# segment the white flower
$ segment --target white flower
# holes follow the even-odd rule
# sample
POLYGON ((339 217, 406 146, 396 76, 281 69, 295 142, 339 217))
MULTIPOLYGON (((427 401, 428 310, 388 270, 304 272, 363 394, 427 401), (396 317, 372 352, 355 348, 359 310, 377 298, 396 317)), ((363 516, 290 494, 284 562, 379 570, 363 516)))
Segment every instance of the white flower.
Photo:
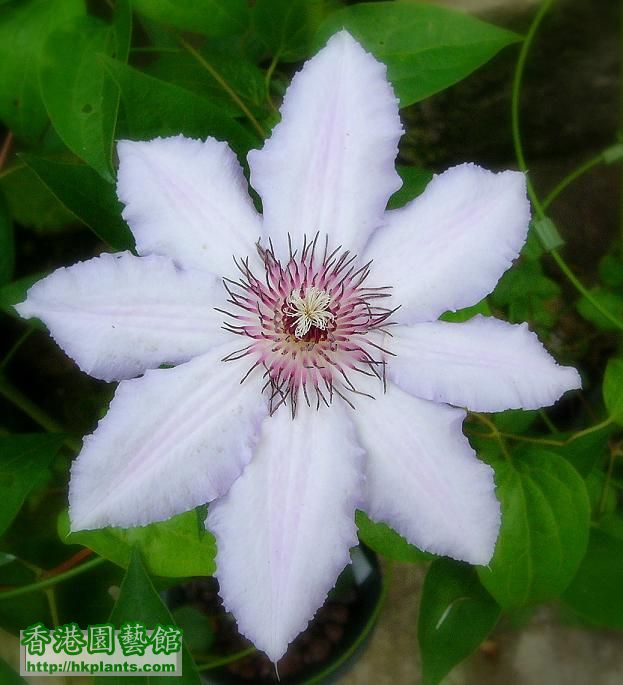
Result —
POLYGON ((59 345, 92 377, 121 381, 110 408, 72 466, 69 512, 73 530, 144 525, 210 502, 207 524, 218 540, 217 573, 225 606, 234 613, 241 631, 276 662, 320 606, 356 544, 355 508, 387 523, 421 549, 484 565, 492 556, 501 518, 491 469, 477 459, 461 429, 466 408, 487 412, 549 405, 581 382, 575 369, 558 366, 527 328, 480 316, 462 324, 435 321, 445 311, 472 306, 492 290, 525 242, 530 213, 523 174, 509 171, 495 174, 466 163, 435 177, 423 195, 400 210, 385 212, 388 199, 401 183, 393 167, 401 128, 396 100, 382 65, 342 31, 294 77, 282 107, 282 120, 262 149, 249 154, 251 181, 263 202, 263 219, 255 212, 241 167, 225 143, 181 137, 119 143, 118 191, 140 255, 108 254, 57 271, 32 287, 18 312, 44 320, 59 345))

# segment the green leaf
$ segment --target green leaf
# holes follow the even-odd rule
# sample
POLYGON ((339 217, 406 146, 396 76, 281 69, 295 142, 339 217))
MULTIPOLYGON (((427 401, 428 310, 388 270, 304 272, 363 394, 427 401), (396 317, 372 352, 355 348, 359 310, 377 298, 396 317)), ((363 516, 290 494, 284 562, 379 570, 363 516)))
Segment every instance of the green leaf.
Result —
POLYGON ((507 306, 522 298, 527 300, 555 298, 560 294, 561 288, 555 281, 545 276, 539 262, 525 259, 518 262, 504 275, 494 290, 494 300, 501 306, 507 306))
POLYGON ((435 558, 432 554, 427 553, 410 544, 401 536, 386 524, 374 522, 363 511, 356 511, 356 521, 360 540, 377 553, 391 560, 405 562, 417 562, 428 561, 435 558))
POLYGON ((215 569, 216 546, 213 536, 208 533, 201 535, 198 531, 195 512, 191 511, 174 517, 166 521, 132 529, 109 528, 92 531, 82 531, 69 533, 69 521, 66 513, 61 514, 58 523, 59 537, 67 544, 79 544, 90 548, 100 555, 125 568, 130 560, 132 547, 138 547, 150 573, 167 577, 177 577, 211 575, 215 569))
POLYGON ((68 212, 58 199, 27 165, 21 163, 15 169, 0 178, 0 191, 4 194, 10 211, 15 223, 32 229, 39 233, 55 232, 77 223, 75 216, 68 212))
POLYGON ((177 625, 183 629, 185 643, 192 652, 198 652, 203 654, 207 654, 212 646, 215 637, 213 624, 211 619, 202 612, 196 606, 185 605, 173 611, 173 616, 177 625))
POLYGON ((10 281, 13 275, 15 258, 13 226, 8 206, 0 189, 0 285, 10 281))
POLYGON ((605 404, 611 418, 619 425, 623 424, 623 359, 612 358, 608 362, 603 383, 603 395, 605 404))
POLYGON ((137 13, 141 14, 148 18, 172 27, 209 36, 219 36, 242 32, 246 29, 248 22, 248 10, 246 0, 185 0, 181 2, 177 0, 133 0, 133 6, 137 13))
POLYGON ((537 235, 532 222, 529 225, 528 235, 525 243, 521 251, 521 256, 526 259, 533 260, 538 260, 546 253, 537 235))
POLYGON ((616 511, 618 498, 616 491, 612 486, 612 480, 607 478, 606 474, 601 467, 596 467, 585 477, 585 482, 592 511, 599 515, 610 514, 616 511))
POLYGON ((0 536, 6 531, 21 508, 27 496, 36 484, 40 481, 63 442, 63 436, 54 434, 26 434, 0 437, 0 536))
POLYGON ((299 61, 311 54, 313 38, 319 26, 336 3, 326 0, 257 0, 254 12, 255 27, 261 41, 272 55, 278 57, 280 61, 299 61))
POLYGON ((388 203, 388 209, 394 209, 402 207, 422 193, 434 175, 429 171, 415 167, 397 165, 396 169, 400 176, 403 182, 402 187, 392 195, 388 203))
POLYGON ((465 564, 447 559, 437 559, 429 568, 423 587, 418 622, 418 636, 422 662, 422 685, 437 685, 455 666, 472 653, 493 629, 500 615, 500 608, 480 583, 475 569, 465 564))
POLYGON ((29 0, 19 3, 10 3, 5 7, 0 7, 0 93, 0 119, 20 139, 34 144, 43 133, 48 121, 47 113, 41 99, 38 74, 43 47, 49 34, 55 31, 57 27, 74 18, 85 14, 84 0, 62 0, 62 2, 51 2, 47 0, 29 0))
MULTIPOLYGON (((43 621, 47 626, 50 617, 48 604, 44 593, 38 592, 15 597, 11 599, 5 599, 0 602, 0 625, 3 629, 15 634, 26 626, 37 621, 43 621)), ((40 579, 32 569, 27 569, 20 563, 14 563, 0 566, 0 584, 4 586, 12 586, 16 587, 33 583, 40 579)), ((36 537, 39 531, 24 531, 24 535, 36 537)), ((40 560, 35 559, 35 564, 40 560)), ((5 683, 1 678, 0 683, 5 683)))
POLYGON ((538 412, 533 410, 507 410, 495 414, 491 417, 498 429, 503 433, 521 434, 528 430, 538 416, 538 412))
POLYGON ((387 65, 389 78, 403 107, 423 99, 461 80, 494 56, 502 48, 519 40, 516 34, 484 22, 470 15, 427 4, 404 1, 357 4, 331 14, 321 26, 315 40, 317 47, 324 45, 330 36, 344 27, 368 50, 387 65))
MULTIPOLYGON (((600 460, 604 458, 608 453, 607 449, 609 436, 614 426, 606 426, 598 431, 590 432, 575 439, 562 446, 548 446, 548 450, 550 449, 563 457, 574 466, 581 476, 586 477, 600 460)), ((552 435, 551 437, 557 440, 568 440, 573 434, 567 433, 552 435)))
MULTIPOLYGON (((174 619, 158 594, 142 563, 140 553, 136 549, 132 552, 127 571, 121 586, 119 597, 108 621, 117 627, 125 622, 142 623, 151 631, 158 625, 174 625, 174 619)), ((171 682, 177 685, 201 685, 201 680, 191 656, 184 645, 182 656, 182 676, 134 677, 95 677, 96 685, 158 685, 171 682)))
POLYGON ((586 620, 598 626, 623 629, 623 547, 623 537, 603 528, 592 529, 587 552, 573 580, 562 597, 563 602, 586 620))
MULTIPOLYGON (((591 323, 597 328, 604 331, 619 331, 618 327, 598 310, 587 296, 582 296, 577 302, 576 306, 578 311, 582 317, 591 323)), ((623 320, 623 295, 606 290, 598 289, 592 289, 590 292, 591 298, 597 302, 601 307, 620 320, 623 320)))
POLYGON ((4 685, 27 685, 26 681, 11 668, 4 660, 0 658, 0 681, 4 685))
POLYGON ((478 303, 469 307, 455 311, 446 311, 440 318, 441 320, 449 322, 461 323, 470 319, 479 314, 485 316, 491 316, 492 313, 486 298, 478 303))
POLYGON ((143 140, 155 137, 182 134, 191 137, 203 138, 210 135, 222 140, 227 140, 237 152, 245 153, 259 143, 258 139, 234 119, 224 114, 219 108, 203 98, 167 82, 159 80, 117 61, 102 57, 104 64, 120 87, 123 107, 127 129, 126 134, 132 139, 143 140))
POLYGON ((50 34, 46 43, 40 72, 42 94, 47 111, 56 130, 69 149, 90 165, 106 180, 113 182, 112 158, 114 137, 119 101, 119 89, 99 60, 100 53, 125 61, 128 53, 130 34, 129 28, 130 16, 126 2, 122 2, 116 14, 120 27, 109 25, 94 17, 82 17, 50 34))
POLYGON ((612 254, 607 254, 600 260, 599 267, 599 274, 600 278, 605 285, 612 288, 621 288, 623 285, 623 263, 618 254, 610 253, 612 254))
POLYGON ((557 598, 571 581, 586 550, 590 518, 589 500, 584 481, 566 460, 554 453, 537 448, 516 450, 511 457, 495 464, 497 493, 502 509, 502 525, 493 558, 487 568, 481 566, 478 570, 482 583, 503 608, 513 608, 557 598))
POLYGON ((18 303, 23 302, 26 297, 27 290, 37 281, 48 274, 44 272, 39 272, 16 280, 0 287, 0 310, 14 317, 18 318, 17 312, 12 308, 18 303))
POLYGON ((61 162, 32 155, 21 155, 22 159, 37 175, 63 204, 69 210, 79 219, 93 230, 96 235, 115 250, 131 249, 134 243, 130 231, 121 218, 122 207, 117 198, 114 186, 106 181, 89 166, 71 163, 61 162))
MULTIPOLYGON (((262 118, 266 115, 266 84, 265 73, 251 61, 230 46, 216 47, 212 45, 207 45, 195 50, 202 61, 185 50, 180 56, 176 53, 167 54, 171 59, 177 58, 181 64, 185 64, 189 74, 198 69, 204 75, 202 80, 208 92, 195 92, 215 105, 214 97, 217 96, 219 109, 223 110, 223 104, 228 109, 234 105, 234 116, 245 116, 238 104, 234 102, 228 88, 232 91, 262 118), (183 56, 192 61, 192 65, 183 60, 183 56)), ((168 79, 177 86, 181 85, 178 79, 168 79)), ((161 55, 166 61, 167 55, 161 55)))
MULTIPOLYGON (((164 52, 151 64, 144 69, 150 76, 177 86, 207 100, 223 114, 229 117, 241 117, 243 114, 238 104, 233 101, 231 96, 206 68, 199 63, 192 55, 185 51, 180 50, 175 52, 164 52)), ((266 96, 266 91, 264 73, 257 66, 240 55, 229 54, 204 46, 198 51, 201 55, 253 112, 262 117, 266 96)))
POLYGON ((517 323, 528 321, 533 324, 551 328, 556 322, 560 309, 557 299, 560 295, 561 289, 558 283, 544 275, 541 263, 535 260, 522 258, 509 270, 502 276, 490 298, 494 306, 506 309, 510 322, 517 323))

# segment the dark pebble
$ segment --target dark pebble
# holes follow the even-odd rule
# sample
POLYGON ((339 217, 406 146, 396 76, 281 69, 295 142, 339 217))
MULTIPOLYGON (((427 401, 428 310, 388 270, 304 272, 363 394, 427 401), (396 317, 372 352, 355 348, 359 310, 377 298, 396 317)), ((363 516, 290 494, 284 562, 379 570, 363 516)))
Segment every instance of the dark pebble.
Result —
POLYGON ((321 638, 317 638, 311 642, 304 655, 304 662, 307 664, 312 664, 319 663, 327 659, 331 651, 331 644, 327 639, 321 638))
POLYGON ((278 671, 281 679, 295 674, 299 672, 303 665, 303 659, 299 650, 291 649, 288 652, 278 664, 278 671))
POLYGON ((330 604, 324 607, 324 613, 327 620, 338 623, 343 624, 347 622, 349 617, 349 611, 347 606, 343 604, 339 604, 330 604))
POLYGON ((330 642, 334 644, 338 643, 343 638, 344 630, 342 626, 335 623, 329 623, 325 625, 324 630, 326 636, 330 642))

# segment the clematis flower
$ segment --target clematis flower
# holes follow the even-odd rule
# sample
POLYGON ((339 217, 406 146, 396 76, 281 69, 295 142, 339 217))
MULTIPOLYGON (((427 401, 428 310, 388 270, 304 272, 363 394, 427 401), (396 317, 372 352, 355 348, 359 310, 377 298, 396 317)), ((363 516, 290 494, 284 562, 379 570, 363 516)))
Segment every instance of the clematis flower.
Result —
POLYGON ((437 321, 442 313, 476 304, 494 288, 525 242, 530 214, 523 175, 512 171, 492 173, 469 163, 436 176, 422 195, 399 210, 386 211, 387 200, 402 184, 393 166, 402 129, 396 100, 384 68, 346 32, 340 32, 295 76, 282 104, 282 119, 263 148, 248 155, 252 184, 262 199, 263 218, 255 211, 241 167, 226 143, 177 137, 119 144, 118 192, 139 253, 108 254, 58 270, 32 287, 17 312, 43 320, 57 342, 85 373, 107 381, 121 381, 106 416, 85 442, 70 474, 70 515, 72 530, 140 526, 210 503, 206 524, 218 542, 217 571, 223 603, 236 617, 240 631, 276 662, 321 605, 357 542, 355 511, 359 507, 424 550, 482 565, 491 559, 501 520, 492 469, 478 460, 461 430, 466 408, 482 412, 547 406, 581 382, 575 369, 558 366, 527 327, 480 316, 461 324, 437 321))

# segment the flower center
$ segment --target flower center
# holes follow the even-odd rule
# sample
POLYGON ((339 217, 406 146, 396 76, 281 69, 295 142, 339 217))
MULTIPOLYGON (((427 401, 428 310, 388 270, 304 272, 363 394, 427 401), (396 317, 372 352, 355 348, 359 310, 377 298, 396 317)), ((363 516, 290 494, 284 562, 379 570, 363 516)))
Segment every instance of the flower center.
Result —
POLYGON ((386 358, 390 353, 381 346, 388 320, 395 310, 380 305, 390 294, 388 287, 373 288, 366 285, 370 264, 357 266, 357 256, 338 250, 329 253, 327 239, 321 257, 317 253, 318 234, 311 243, 305 239, 301 250, 291 251, 288 259, 284 264, 277 259, 272 249, 257 247, 264 266, 262 277, 256 276, 250 268, 248 259, 235 261, 243 277, 237 281, 223 279, 233 311, 221 310, 228 318, 223 328, 245 338, 247 345, 224 358, 224 362, 249 356, 254 361, 242 381, 256 369, 264 368, 264 391, 268 393, 272 412, 287 401, 294 416, 300 396, 310 405, 331 404, 336 394, 352 407, 352 395, 372 395, 357 388, 357 377, 367 376, 366 391, 369 387, 369 378, 378 380, 380 389, 384 388, 386 358))
POLYGON ((292 331, 295 337, 302 340, 312 339, 321 332, 326 330, 329 325, 336 318, 329 308, 331 301, 331 295, 311 285, 302 295, 299 291, 293 290, 287 299, 284 313, 286 328, 292 331))

